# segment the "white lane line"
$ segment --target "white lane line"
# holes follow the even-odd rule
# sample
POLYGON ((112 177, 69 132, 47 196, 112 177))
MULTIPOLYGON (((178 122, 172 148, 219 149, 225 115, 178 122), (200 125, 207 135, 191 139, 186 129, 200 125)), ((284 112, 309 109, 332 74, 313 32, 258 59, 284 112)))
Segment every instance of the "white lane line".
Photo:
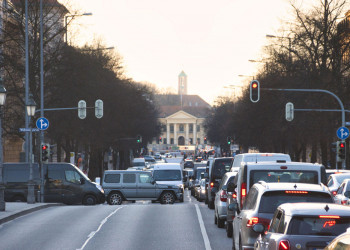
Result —
POLYGON ((97 232, 99 232, 102 227, 112 215, 113 215, 119 210, 124 207, 122 206, 120 207, 119 207, 111 213, 101 221, 99 226, 96 231, 92 231, 88 236, 88 238, 84 243, 81 248, 77 249, 78 250, 83 250, 89 241, 94 237, 97 232))
POLYGON ((204 240, 205 248, 207 250, 211 250, 210 242, 205 228, 201 213, 199 208, 197 204, 195 204, 197 214, 199 223, 200 225, 201 232, 204 240))

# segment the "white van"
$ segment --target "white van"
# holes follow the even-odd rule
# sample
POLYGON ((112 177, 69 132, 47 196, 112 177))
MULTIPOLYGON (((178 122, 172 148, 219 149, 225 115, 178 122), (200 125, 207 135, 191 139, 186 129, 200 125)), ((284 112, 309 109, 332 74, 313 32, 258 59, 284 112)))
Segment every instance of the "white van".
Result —
POLYGON ((289 183, 299 183, 320 184, 322 183, 326 185, 326 174, 324 165, 314 163, 294 162, 257 162, 259 163, 251 162, 244 162, 240 168, 235 178, 234 182, 236 186, 237 203, 239 204, 240 209, 242 209, 245 198, 248 193, 251 186, 259 181, 289 183))
MULTIPOLYGON (((153 177, 157 184, 164 184, 175 185, 181 188, 182 192, 184 193, 183 175, 182 170, 182 169, 179 163, 159 163, 154 165, 153 173, 153 177)), ((183 202, 183 198, 179 201, 183 202)))
POLYGON ((278 153, 242 153, 244 154, 239 154, 234 157, 234 160, 232 164, 231 171, 231 172, 235 172, 238 171, 242 164, 242 162, 253 162, 257 163, 259 162, 274 161, 272 162, 280 161, 291 162, 291 158, 288 154, 278 153))

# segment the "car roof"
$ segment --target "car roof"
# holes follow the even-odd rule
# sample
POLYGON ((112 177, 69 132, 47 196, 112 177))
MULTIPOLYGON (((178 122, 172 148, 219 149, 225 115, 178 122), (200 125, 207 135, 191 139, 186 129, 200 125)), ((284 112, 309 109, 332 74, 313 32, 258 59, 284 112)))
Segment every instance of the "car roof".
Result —
POLYGON ((231 177, 232 176, 236 176, 238 172, 226 172, 225 175, 231 177))
POLYGON ((316 166, 322 166, 321 164, 315 163, 297 162, 283 162, 269 161, 265 161, 263 162, 247 162, 244 164, 251 166, 255 166, 253 165, 259 166, 257 165, 266 166, 292 166, 311 166, 309 167, 316 166))
POLYGON ((279 153, 270 153, 266 152, 264 153, 248 153, 238 154, 235 156, 239 155, 248 156, 283 156, 290 157, 289 154, 279 153))
POLYGON ((104 171, 104 174, 111 174, 126 173, 130 174, 131 173, 146 173, 144 172, 148 173, 147 172, 151 173, 150 171, 136 170, 108 170, 104 171))
POLYGON ((335 169, 326 169, 326 173, 340 174, 341 173, 350 173, 350 170, 338 169, 339 170, 335 169))
POLYGON ((179 163, 157 163, 155 164, 154 165, 154 170, 165 169, 181 169, 181 167, 179 163))
POLYGON ((297 215, 308 215, 310 216, 329 215, 350 216, 350 206, 346 206, 338 204, 328 203, 315 203, 305 202, 303 203, 285 203, 280 205, 279 208, 285 211, 285 214, 290 216, 297 215))
POLYGON ((266 191, 282 191, 286 190, 303 191, 313 191, 320 192, 329 193, 328 189, 325 185, 321 184, 316 184, 296 183, 288 183, 270 182, 268 183, 263 181, 259 181, 259 182, 254 184, 253 186, 257 187, 258 189, 262 189, 266 191))

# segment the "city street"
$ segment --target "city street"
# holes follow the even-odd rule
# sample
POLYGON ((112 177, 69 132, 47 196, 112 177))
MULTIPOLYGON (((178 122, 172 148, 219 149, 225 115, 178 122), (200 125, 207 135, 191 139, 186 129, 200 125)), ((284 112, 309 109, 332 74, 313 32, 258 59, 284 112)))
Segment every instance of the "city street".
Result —
POLYGON ((231 249, 232 239, 227 238, 224 229, 219 229, 214 223, 214 211, 208 209, 206 204, 197 202, 186 190, 185 202, 172 205, 162 205, 158 203, 153 204, 149 201, 139 201, 135 203, 124 202, 121 206, 111 206, 106 204, 94 206, 61 206, 44 209, 21 217, 0 226, 0 241, 2 250, 29 249, 135 249, 231 249))

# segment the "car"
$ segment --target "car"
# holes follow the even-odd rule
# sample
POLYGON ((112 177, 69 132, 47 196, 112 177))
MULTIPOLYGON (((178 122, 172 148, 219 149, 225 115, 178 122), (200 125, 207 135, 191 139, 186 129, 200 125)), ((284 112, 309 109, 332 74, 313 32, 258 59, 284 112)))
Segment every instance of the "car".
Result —
POLYGON ((232 165, 233 157, 223 157, 219 158, 214 158, 213 163, 212 161, 211 167, 209 173, 209 183, 207 188, 208 206, 210 209, 214 209, 214 203, 215 195, 218 190, 221 180, 225 173, 230 171, 231 165, 232 165))
POLYGON ((193 169, 184 169, 183 172, 183 176, 184 188, 189 188, 191 180, 193 176, 193 169))
POLYGON ((225 223, 227 215, 227 207, 226 203, 228 194, 227 191, 227 186, 229 183, 233 183, 235 177, 237 173, 238 172, 226 172, 223 177, 217 192, 215 196, 214 203, 214 219, 215 225, 216 223, 219 228, 223 228, 225 225, 225 223))
POLYGON ((350 228, 348 228, 346 232, 340 235, 331 241, 324 250, 329 250, 350 249, 350 228))
MULTIPOLYGON (((266 234, 264 233, 267 229, 261 224, 256 224, 251 228, 261 235, 255 243, 255 249, 263 250, 272 249, 350 249, 342 244, 340 248, 326 247, 329 242, 333 240, 339 235, 345 232, 350 225, 350 208, 336 204, 314 203, 286 203, 279 206, 275 212, 269 228, 266 234)), ((348 234, 347 244, 350 246, 349 233, 348 234)))
POLYGON ((189 159, 185 159, 183 163, 183 168, 193 168, 194 166, 193 160, 189 159))
POLYGON ((242 164, 236 177, 235 183, 237 187, 237 201, 242 209, 244 201, 249 190, 252 185, 260 180, 267 182, 301 183, 319 184, 321 183, 326 184, 325 169, 323 165, 311 163, 295 162, 288 162, 280 160, 274 162, 247 162, 242 164))
POLYGON ((332 193, 334 195, 336 195, 338 189, 340 185, 343 181, 344 180, 349 178, 350 180, 350 173, 347 173, 337 172, 333 174, 332 174, 328 177, 327 184, 327 185, 329 189, 332 193))
POLYGON ((349 202, 350 196, 350 179, 344 179, 337 191, 335 197, 334 195, 334 199, 335 203, 345 205, 350 205, 350 200, 349 202))
POLYGON ((172 158, 172 154, 170 153, 165 153, 165 157, 168 158, 172 158))
POLYGON ((164 204, 173 204, 176 200, 180 200, 183 198, 183 194, 181 188, 176 185, 162 184, 156 183, 153 177, 151 172, 147 171, 139 171, 117 170, 109 170, 104 172, 102 186, 105 190, 105 194, 108 205, 120 205, 123 201, 150 200, 155 201, 159 201, 164 204))
POLYGON ((156 162, 155 158, 153 156, 147 155, 142 156, 144 157, 145 161, 150 163, 151 164, 155 164, 156 162))
POLYGON ((201 165, 199 164, 195 164, 195 166, 193 170, 193 175, 190 183, 191 195, 195 196, 194 195, 195 192, 194 187, 199 183, 202 178, 201 179, 201 174, 205 172, 205 166, 203 167, 197 167, 201 165))
POLYGON ((200 156, 197 156, 195 160, 195 162, 200 162, 204 159, 200 156))
POLYGON ((144 168, 146 167, 146 163, 145 158, 134 158, 132 162, 132 167, 140 167, 144 168))
POLYGON ((205 184, 206 180, 204 178, 202 179, 201 179, 199 183, 194 187, 195 191, 195 195, 194 193, 195 198, 199 201, 203 201, 205 198, 205 184))
POLYGON ((281 183, 267 183, 263 181, 259 181, 253 185, 248 194, 242 210, 238 211, 238 204, 236 203, 231 204, 229 208, 238 213, 233 220, 233 249, 253 249, 255 241, 260 234, 252 229, 253 225, 260 223, 267 229, 273 216, 278 206, 284 203, 311 202, 322 202, 328 204, 334 203, 332 196, 326 186, 322 184, 318 185, 314 184, 294 183, 284 183, 282 186, 281 183))
POLYGON ((350 170, 338 169, 326 169, 326 176, 328 181, 329 176, 332 174, 348 173, 350 173, 350 170))

